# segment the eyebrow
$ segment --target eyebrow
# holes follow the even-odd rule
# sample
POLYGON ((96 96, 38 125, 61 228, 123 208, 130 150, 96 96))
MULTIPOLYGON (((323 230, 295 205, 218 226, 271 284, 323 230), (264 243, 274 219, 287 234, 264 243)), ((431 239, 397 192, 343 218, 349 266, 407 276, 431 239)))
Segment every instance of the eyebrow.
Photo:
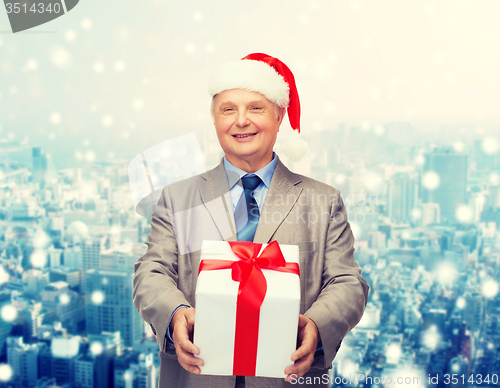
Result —
MULTIPOLYGON (((262 99, 258 100, 256 100, 248 102, 247 105, 249 105, 261 103, 265 103, 266 102, 262 99)), ((232 101, 228 100, 229 101, 225 101, 221 102, 220 106, 227 105, 236 105, 236 103, 232 101)))

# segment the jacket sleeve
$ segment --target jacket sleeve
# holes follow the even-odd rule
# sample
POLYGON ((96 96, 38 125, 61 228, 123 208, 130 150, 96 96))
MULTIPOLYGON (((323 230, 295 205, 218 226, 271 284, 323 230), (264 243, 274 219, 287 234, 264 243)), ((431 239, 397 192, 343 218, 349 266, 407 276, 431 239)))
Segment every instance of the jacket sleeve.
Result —
POLYGON ((361 319, 367 302, 369 287, 365 280, 361 278, 361 269, 354 259, 354 237, 347 219, 347 213, 339 191, 335 189, 334 202, 331 207, 326 239, 325 254, 323 266, 322 283, 321 291, 316 300, 304 314, 314 321, 318 328, 325 355, 323 368, 330 368, 342 340, 348 333, 361 319))
POLYGON ((172 209, 169 200, 168 189, 164 188, 151 219, 151 231, 148 237, 146 253, 135 263, 135 273, 133 281, 133 302, 142 318, 151 326, 155 334, 161 351, 166 352, 166 332, 171 315, 180 304, 190 306, 184 295, 178 288, 178 249, 175 235, 170 215, 172 209))

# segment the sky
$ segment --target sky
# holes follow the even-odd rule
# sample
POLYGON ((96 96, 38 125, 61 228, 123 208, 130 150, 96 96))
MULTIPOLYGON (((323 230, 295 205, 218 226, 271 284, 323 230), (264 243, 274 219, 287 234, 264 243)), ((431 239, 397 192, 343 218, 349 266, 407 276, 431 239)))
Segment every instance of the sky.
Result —
POLYGON ((206 87, 208 77, 216 67, 254 52, 263 52, 279 58, 294 71, 302 106, 302 131, 333 130, 342 122, 368 122, 374 125, 390 121, 435 121, 467 126, 467 131, 485 123, 497 129, 500 122, 500 25, 496 19, 500 12, 500 2, 493 0, 472 1, 468 0, 392 0, 266 1, 239 2, 222 0, 217 2, 152 0, 102 1, 80 0, 79 4, 64 16, 24 32, 12 34, 6 12, 0 11, 0 137, 28 140, 60 155, 76 158, 92 147, 98 159, 135 154, 164 140, 190 132, 213 128, 208 109, 210 100, 206 87))

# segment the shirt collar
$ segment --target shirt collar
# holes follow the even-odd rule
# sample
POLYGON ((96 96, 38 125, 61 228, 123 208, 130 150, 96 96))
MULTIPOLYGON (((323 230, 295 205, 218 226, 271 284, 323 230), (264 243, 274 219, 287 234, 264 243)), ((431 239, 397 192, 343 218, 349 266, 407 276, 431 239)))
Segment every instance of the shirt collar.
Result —
POLYGON ((277 154, 273 151, 273 157, 272 161, 262 168, 254 173, 250 174, 242 170, 235 166, 227 160, 225 155, 223 159, 230 190, 232 189, 236 183, 238 183, 243 176, 248 175, 255 175, 259 176, 268 189, 270 185, 272 178, 278 162, 277 154))

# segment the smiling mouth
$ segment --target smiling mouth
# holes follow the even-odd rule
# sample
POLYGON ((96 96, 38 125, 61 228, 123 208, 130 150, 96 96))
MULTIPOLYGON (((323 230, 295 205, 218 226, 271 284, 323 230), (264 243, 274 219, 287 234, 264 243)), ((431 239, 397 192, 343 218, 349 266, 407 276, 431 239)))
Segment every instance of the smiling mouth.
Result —
POLYGON ((233 137, 238 138, 244 138, 256 135, 256 133, 251 133, 253 134, 246 134, 236 135, 232 135, 233 137))

